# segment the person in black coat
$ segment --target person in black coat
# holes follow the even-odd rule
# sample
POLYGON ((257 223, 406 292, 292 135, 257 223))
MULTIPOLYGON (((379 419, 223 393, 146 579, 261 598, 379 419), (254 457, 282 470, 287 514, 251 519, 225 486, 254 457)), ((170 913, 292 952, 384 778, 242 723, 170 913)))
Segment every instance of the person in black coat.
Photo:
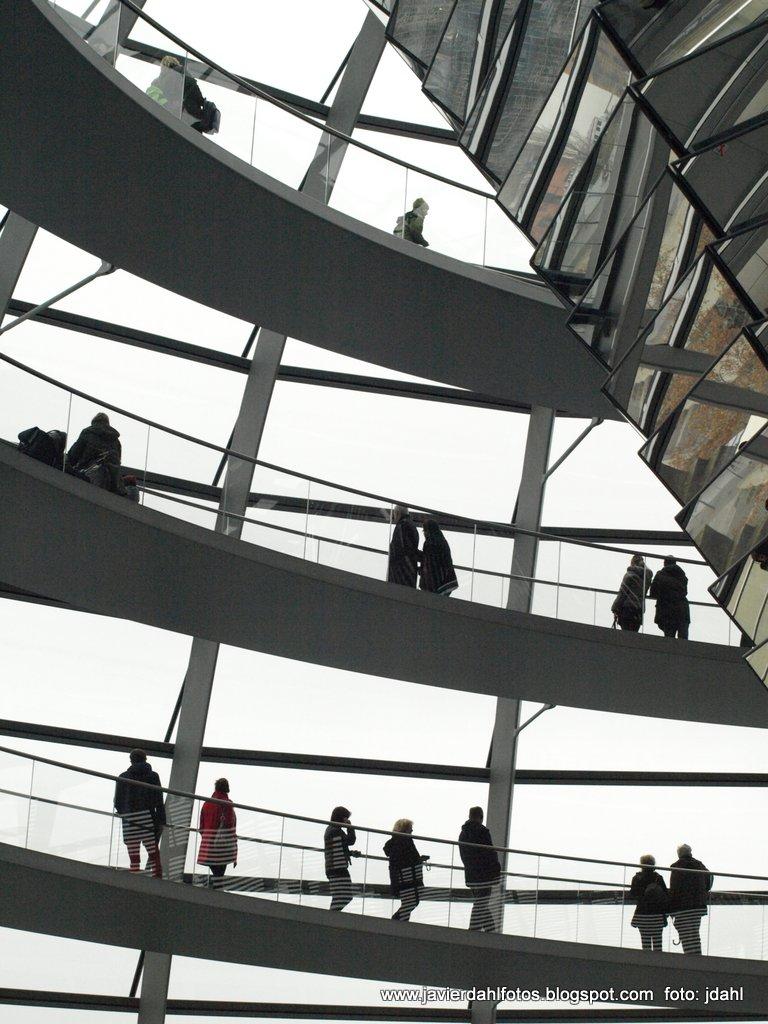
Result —
POLYGON ((85 479, 99 481, 99 477, 94 475, 96 470, 102 471, 103 483, 98 484, 114 492, 120 492, 120 466, 122 454, 118 431, 110 425, 109 419, 106 413, 100 412, 94 416, 90 426, 84 428, 66 456, 65 468, 68 473, 85 479))
POLYGON ((390 543, 387 581, 398 584, 415 588, 420 557, 419 546, 419 536, 417 528, 410 517, 408 510, 401 506, 396 506, 393 515, 395 524, 390 543))
POLYGON ((19 451, 28 456, 47 465, 60 470, 64 468, 64 451, 66 444, 66 434, 58 430, 53 430, 46 432, 35 426, 18 433, 19 445, 19 451))
POLYGON ((671 555, 664 558, 664 566, 656 574, 650 587, 649 597, 656 600, 655 621, 666 637, 688 639, 690 619, 690 610, 687 596, 688 582, 687 576, 671 555))
POLYGON ((147 761, 147 753, 139 748, 130 752, 130 767, 117 780, 114 797, 114 809, 122 821, 123 840, 128 850, 131 872, 140 871, 140 856, 142 843, 147 850, 149 862, 156 878, 162 878, 162 869, 159 852, 159 842, 166 819, 160 778, 147 761))
POLYGON ((643 951, 662 951, 662 933, 667 924, 666 912, 669 905, 668 891, 664 879, 655 869, 655 859, 650 853, 640 857, 641 870, 633 876, 630 888, 630 900, 637 905, 630 925, 639 929, 643 951))
POLYGON ((356 833, 350 822, 351 813, 346 807, 338 806, 332 812, 330 823, 325 830, 324 841, 325 874, 329 881, 332 900, 329 908, 333 911, 342 911, 352 900, 352 885, 349 867, 352 857, 360 857, 360 852, 349 849, 356 843, 356 833))
POLYGON ((420 581, 420 588, 425 591, 441 594, 448 596, 459 587, 453 563, 450 547, 437 522, 431 518, 425 520, 423 526, 425 540, 421 554, 420 581))
POLYGON ((651 583, 652 575, 651 571, 645 567, 645 563, 642 555, 633 555, 629 566, 622 580, 619 591, 611 607, 615 622, 619 625, 622 630, 639 631, 643 621, 646 594, 651 583))
POLYGON ((469 926, 470 930, 497 931, 501 930, 501 865, 488 828, 483 825, 484 814, 482 808, 478 806, 470 808, 467 820, 462 827, 459 837, 459 853, 465 870, 465 882, 473 897, 473 905, 469 926))
POLYGON ((707 914, 707 906, 709 893, 713 886, 714 878, 703 863, 693 857, 690 845, 682 844, 677 848, 678 858, 671 866, 669 894, 670 900, 670 911, 685 954, 701 954, 700 926, 702 918, 707 914))
POLYGON ((420 895, 423 888, 423 876, 422 865, 429 860, 429 855, 420 855, 411 836, 413 829, 413 820, 403 818, 394 823, 392 837, 384 844, 383 851, 389 862, 390 883, 393 897, 399 897, 402 903, 392 916, 392 920, 409 921, 412 912, 420 902, 420 895))

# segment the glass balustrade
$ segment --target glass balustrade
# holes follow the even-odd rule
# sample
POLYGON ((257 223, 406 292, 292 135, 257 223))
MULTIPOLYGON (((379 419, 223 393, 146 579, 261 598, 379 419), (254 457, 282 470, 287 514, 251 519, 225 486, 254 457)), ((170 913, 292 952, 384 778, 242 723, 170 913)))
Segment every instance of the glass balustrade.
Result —
POLYGON ((429 208, 422 232, 431 249, 461 261, 500 270, 519 264, 519 234, 507 216, 497 212, 494 194, 455 183, 439 175, 391 157, 346 136, 325 130, 322 122, 306 116, 188 49, 147 15, 120 0, 99 4, 85 20, 71 11, 70 4, 51 1, 53 8, 111 65, 163 111, 258 170, 323 204, 402 239, 405 222, 406 236, 401 245, 417 244, 408 238, 406 217, 416 199, 425 199, 429 208))
MULTIPOLYGON (((122 463, 114 478, 97 466, 79 466, 77 486, 88 488, 98 484, 119 491, 113 496, 118 512, 132 495, 146 508, 322 566, 386 581, 397 506, 406 503, 344 487, 274 466, 173 431, 62 385, 0 354, 0 440, 9 447, 30 424, 62 432, 55 469, 64 469, 62 445, 68 450, 97 413, 105 410, 120 435, 122 463), (246 505, 237 496, 248 492, 246 505)), ((536 573, 530 578, 511 573, 514 530, 509 524, 477 521, 413 505, 409 511, 418 530, 429 519, 436 520, 451 548, 457 583, 453 598, 505 609, 510 605, 510 586, 530 599, 533 613, 610 628, 613 620, 611 605, 634 550, 541 536, 536 573)), ((728 620, 707 597, 712 576, 700 560, 680 558, 689 573, 693 614, 692 639, 720 643, 739 642, 728 620)), ((651 608, 646 609, 644 631, 658 636, 651 608)), ((662 566, 662 556, 646 552, 646 563, 654 572, 662 566)))
MULTIPOLYGON (((130 843, 141 842, 138 865, 134 857, 133 870, 162 894, 163 886, 182 883, 211 890, 212 898, 265 900, 328 910, 333 897, 344 904, 344 913, 390 919, 404 900, 414 922, 442 927, 491 931, 511 935, 630 949, 640 948, 631 883, 640 866, 551 853, 497 848, 504 869, 498 881, 473 889, 466 884, 462 855, 471 854, 472 844, 412 834, 415 850, 424 863, 405 878, 399 897, 393 897, 386 846, 393 833, 356 824, 348 879, 335 883, 327 878, 324 835, 329 822, 240 804, 228 805, 226 842, 200 816, 205 803, 214 814, 220 805, 205 798, 163 790, 166 825, 159 828, 154 817, 121 819, 114 811, 115 777, 0 747, 0 843, 121 872, 131 870, 130 843), (151 878, 151 857, 158 834, 165 880, 151 878), (213 877, 209 864, 217 864, 220 877, 213 877)), ((703 954, 755 960, 766 959, 766 906, 768 902, 768 878, 706 871, 703 885, 711 887, 700 931, 703 954)), ((683 952, 671 918, 663 929, 662 950, 671 954, 683 952)), ((128 803, 140 804, 147 787, 127 780, 128 803)), ((671 869, 660 866, 658 870, 669 885, 671 869)))

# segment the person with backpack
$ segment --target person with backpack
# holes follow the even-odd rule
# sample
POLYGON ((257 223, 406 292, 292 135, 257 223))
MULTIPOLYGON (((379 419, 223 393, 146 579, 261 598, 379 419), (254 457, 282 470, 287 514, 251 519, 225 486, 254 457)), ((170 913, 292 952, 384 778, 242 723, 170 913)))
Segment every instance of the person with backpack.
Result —
POLYGON ((193 129, 202 134, 214 134, 218 132, 220 124, 220 112, 214 103, 204 98, 197 80, 183 68, 182 63, 173 55, 166 55, 161 59, 160 72, 147 89, 146 94, 160 105, 167 108, 169 112, 189 123, 193 129))
POLYGON ((713 886, 714 878, 703 863, 692 856, 692 850, 689 844, 682 844, 677 848, 678 858, 671 866, 669 893, 670 899, 670 911, 685 954, 701 954, 700 928, 702 919, 707 913, 709 893, 713 886))
POLYGON ((112 492, 119 493, 121 488, 120 467, 122 453, 119 432, 111 425, 106 412, 99 412, 93 418, 90 425, 82 430, 79 436, 66 455, 65 466, 66 471, 71 474, 112 492))
POLYGON ((60 430, 43 431, 36 425, 21 432, 17 435, 19 440, 18 451, 44 464, 60 470, 64 468, 64 453, 66 445, 66 434, 60 430))
POLYGON ((498 855, 494 848, 490 831, 483 823, 484 813, 482 807, 476 806, 469 809, 467 821, 462 826, 459 837, 459 855, 464 866, 465 882, 472 895, 473 901, 469 929, 489 932, 501 930, 502 905, 501 900, 501 867, 498 855))
POLYGON ((688 639, 690 619, 690 608, 687 596, 688 578, 672 556, 665 556, 663 568, 656 573, 650 587, 649 598, 656 600, 655 622, 667 638, 688 639))
POLYGON ((237 821, 235 810, 229 795, 230 787, 227 778, 218 778, 215 783, 214 791, 210 800, 205 801, 201 809, 199 825, 200 833, 200 846, 196 863, 208 867, 210 872, 208 883, 209 887, 217 888, 222 886, 227 864, 232 863, 236 868, 238 856, 238 846, 236 829, 237 821))
POLYGON ((402 818, 395 822, 391 838, 384 844, 383 851, 389 862, 389 871, 392 896, 400 899, 401 905, 392 916, 392 920, 409 921, 411 913, 418 906, 423 885, 423 864, 429 860, 429 855, 420 855, 411 836, 413 829, 413 820, 402 818))
POLYGON ((645 565, 642 555, 637 554, 632 556, 629 566, 622 580, 619 591, 611 607, 614 618, 614 625, 618 625, 623 630, 638 632, 642 624, 646 597, 653 573, 645 565))
POLYGON ((152 770, 144 750, 136 749, 130 752, 130 767, 117 779, 114 797, 114 808, 122 823, 123 840, 128 852, 131 872, 140 872, 140 857, 142 844, 146 849, 154 878, 163 878, 159 850, 159 843, 163 828, 166 822, 164 802, 158 774, 152 770))
POLYGON ((423 236, 424 220, 430 209, 427 203, 423 198, 417 198, 414 202, 411 210, 406 212, 403 216, 398 217, 393 234, 406 240, 425 247, 430 245, 423 236))
POLYGON ((330 823, 324 832, 324 847, 325 873, 329 881, 332 900, 330 910, 340 912, 351 902, 353 895, 349 866, 353 857, 361 857, 360 852, 349 849, 356 843, 356 833, 350 822, 351 811, 342 806, 333 808, 330 823))
POLYGON ((458 588, 458 584, 450 547, 437 522, 429 517, 423 524, 424 542, 421 554, 420 579, 420 588, 425 591, 450 596, 452 592, 458 588))
POLYGON ((629 898, 637 905, 630 924, 639 930, 641 939, 642 949, 648 951, 661 951, 663 931, 667 924, 666 912, 669 908, 669 896, 666 884, 663 878, 655 869, 656 860, 652 854, 641 855, 639 862, 642 868, 632 879, 629 898))

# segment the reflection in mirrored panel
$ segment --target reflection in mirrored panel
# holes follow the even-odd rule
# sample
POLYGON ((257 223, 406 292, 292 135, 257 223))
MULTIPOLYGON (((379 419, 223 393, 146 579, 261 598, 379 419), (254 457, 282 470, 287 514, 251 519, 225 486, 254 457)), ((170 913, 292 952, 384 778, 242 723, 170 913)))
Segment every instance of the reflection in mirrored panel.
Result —
POLYGON ((391 40, 408 58, 415 72, 422 78, 431 62, 443 32, 454 7, 455 0, 397 0, 387 28, 387 35, 391 40))
POLYGON ((748 27, 764 17, 768 8, 768 0, 672 0, 660 5, 642 4, 634 0, 608 0, 602 5, 601 14, 631 54, 633 61, 649 74, 706 47, 714 44, 748 27))
POLYGON ((709 252, 705 252, 663 306, 656 317, 619 364, 603 390, 625 410, 629 418, 646 435, 653 433, 689 392, 698 377, 707 372, 744 327, 756 319, 752 309, 748 308, 709 252))
POLYGON ((543 0, 521 0, 519 4, 507 3, 502 14, 499 33, 500 49, 481 92, 471 111, 461 143, 494 179, 501 182, 508 173, 556 82, 575 40, 583 28, 597 0, 561 0, 556 4, 543 0))
POLYGON ((627 94, 612 115, 608 124, 568 193, 533 257, 532 264, 562 296, 575 303, 584 294, 594 276, 665 169, 672 155, 669 145, 647 118, 632 96, 627 94))
POLYGON ((714 234, 676 183, 671 172, 667 171, 661 178, 597 273, 571 315, 569 326, 609 368, 614 367, 635 342, 640 331, 647 327, 705 247, 714 240, 714 234))
POLYGON ((640 88, 644 98, 682 146, 688 150, 697 149, 713 138, 764 113, 768 107, 768 40, 762 23, 719 42, 713 49, 708 41, 707 48, 670 67, 641 84, 640 88))
POLYGON ((540 241, 555 216, 563 198, 587 160, 630 80, 629 69, 616 48, 595 21, 590 20, 499 192, 499 200, 521 227, 535 241, 540 241))
POLYGON ((455 5, 443 33, 424 82, 424 91, 436 102, 459 124, 463 124, 466 117, 468 100, 472 86, 480 76, 484 48, 481 44, 480 33, 485 21, 483 14, 487 7, 482 0, 464 0, 455 5))
MULTIPOLYGON (((768 358, 756 335, 748 329, 733 342, 705 377, 701 379, 639 453, 681 503, 685 504, 715 477, 737 452, 741 445, 763 429, 768 419, 768 358)), ((757 332, 765 333, 764 325, 757 332)))
POLYGON ((725 468, 676 518, 717 573, 721 574, 768 537, 768 510, 765 505, 768 494, 768 431, 764 430, 743 447, 739 453, 725 468))
POLYGON ((768 639, 768 561, 765 542, 756 548, 723 576, 719 578, 711 588, 711 593, 738 626, 750 644, 759 645, 768 639))

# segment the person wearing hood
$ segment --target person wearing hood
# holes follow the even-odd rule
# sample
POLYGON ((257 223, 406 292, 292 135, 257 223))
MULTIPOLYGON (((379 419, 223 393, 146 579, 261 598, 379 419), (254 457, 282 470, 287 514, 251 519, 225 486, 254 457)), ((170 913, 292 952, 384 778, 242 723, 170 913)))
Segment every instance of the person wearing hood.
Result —
POLYGON ((215 783, 215 788, 211 799, 206 801, 201 809, 199 825, 200 833, 200 845, 197 863, 208 867, 210 871, 209 886, 220 887, 228 864, 237 867, 238 847, 236 828, 237 822, 235 810, 229 795, 230 787, 227 778, 218 778, 215 783))
POLYGON ((406 212, 404 216, 398 217, 393 234, 406 240, 425 247, 430 246, 423 235, 424 221, 429 209, 427 202, 422 198, 417 198, 414 202, 411 210, 406 212))
POLYGON ((646 595, 652 579, 652 572, 645 565, 642 555, 637 554, 632 556, 629 566, 622 580, 619 591, 611 607, 615 623, 623 630, 638 632, 643 622, 646 595))
POLYGON ((661 951, 663 931, 667 924, 666 911, 669 905, 667 886, 663 878, 655 869, 656 861, 652 854, 644 854, 640 859, 641 870, 634 875, 630 888, 630 900, 637 905, 630 926, 638 928, 641 938, 642 949, 648 951, 661 951))
POLYGON ((666 636, 670 638, 688 639, 690 619, 690 608, 687 596, 688 578, 672 556, 666 556, 663 567, 657 572, 650 587, 649 597, 656 600, 655 622, 666 636))
POLYGON ((462 827, 459 837, 459 854, 464 867, 466 885, 472 893, 473 904, 469 926, 470 930, 501 931, 501 867, 498 855, 494 848, 490 830, 483 824, 484 814, 482 807, 476 806, 469 809, 468 818, 462 827))
POLYGON ((19 444, 18 448, 20 452, 51 467, 61 470, 64 465, 64 452, 66 444, 66 434, 58 430, 43 431, 35 426, 18 433, 19 444))
POLYGON ((669 893, 670 901, 670 911, 685 954, 701 954, 700 926, 702 918, 706 915, 709 893, 713 886, 714 878, 703 863, 692 856, 691 845, 682 844, 677 848, 678 858, 671 866, 669 893))
POLYGON ((120 466, 122 454, 118 431, 110 425, 107 413, 99 412, 93 418, 90 426, 84 428, 66 455, 65 468, 67 472, 114 492, 120 492, 120 466))
POLYGON ((387 577, 387 581, 397 584, 416 588, 417 574, 420 559, 418 530, 410 516, 407 508, 396 506, 393 515, 395 525, 393 530, 389 548, 389 555, 387 577))
POLYGON ((361 857, 360 852, 349 849, 356 843, 356 833, 350 822, 351 812, 346 807, 338 806, 332 810, 330 822, 324 832, 324 848, 325 872, 330 884, 331 900, 330 911, 342 911, 352 900, 352 885, 349 867, 352 857, 361 857))
POLYGON ((159 852, 159 841, 165 821, 165 809, 159 776, 147 761, 147 755, 144 750, 136 749, 130 752, 130 766, 117 780, 114 797, 114 809, 122 821, 123 841, 128 851, 131 872, 140 872, 140 856, 142 843, 146 849, 154 877, 162 879, 162 869, 159 852))
POLYGON ((394 823, 392 837, 384 844, 383 851, 389 862, 389 871, 392 896, 401 900, 401 905, 392 916, 392 920, 409 921, 412 912, 420 902, 420 895, 423 888, 423 874, 422 865, 429 860, 429 855, 420 855, 411 836, 413 829, 413 821, 404 817, 394 823))
POLYGON ((430 518, 423 521, 424 545, 421 553, 420 586, 421 590, 448 596, 458 588, 458 584, 450 547, 437 522, 430 518))

